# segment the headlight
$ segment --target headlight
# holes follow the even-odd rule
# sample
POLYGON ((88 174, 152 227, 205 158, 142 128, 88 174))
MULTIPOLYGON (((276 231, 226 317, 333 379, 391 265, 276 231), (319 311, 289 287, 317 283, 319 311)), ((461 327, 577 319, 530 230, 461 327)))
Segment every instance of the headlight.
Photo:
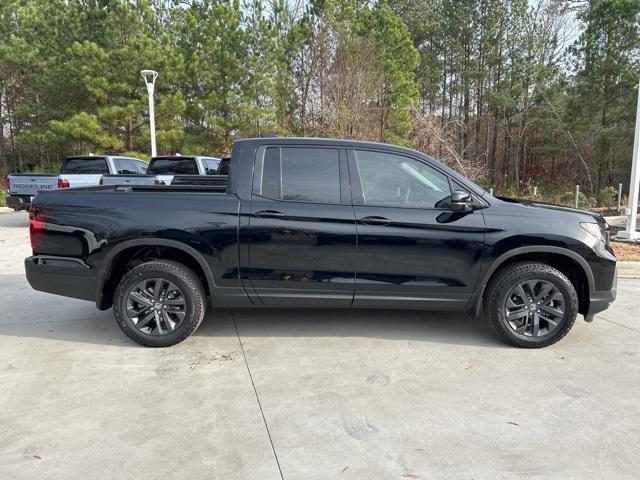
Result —
POLYGON ((580 222, 580 226, 591 235, 598 240, 604 243, 607 241, 605 234, 601 229, 599 225, 595 223, 580 222))

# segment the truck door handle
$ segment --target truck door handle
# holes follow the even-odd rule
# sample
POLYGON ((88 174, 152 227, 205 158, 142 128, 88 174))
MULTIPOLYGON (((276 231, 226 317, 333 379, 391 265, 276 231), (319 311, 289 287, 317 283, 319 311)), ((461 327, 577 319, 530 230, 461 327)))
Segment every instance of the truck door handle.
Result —
POLYGON ((384 217, 374 216, 369 216, 367 217, 361 218, 359 221, 364 224, 370 225, 385 226, 390 224, 391 222, 392 221, 384 217))
POLYGON ((255 216, 262 218, 281 218, 285 217, 285 214, 281 212, 273 210, 261 210, 263 211, 259 211, 255 212, 255 216))

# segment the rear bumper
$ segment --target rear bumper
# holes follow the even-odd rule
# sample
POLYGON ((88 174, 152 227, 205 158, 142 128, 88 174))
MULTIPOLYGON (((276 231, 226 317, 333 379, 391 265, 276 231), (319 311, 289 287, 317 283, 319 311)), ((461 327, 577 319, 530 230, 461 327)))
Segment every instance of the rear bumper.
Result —
POLYGON ((612 286, 611 290, 601 291, 591 291, 588 311, 585 315, 585 321, 592 321, 595 314, 599 313, 605 310, 615 301, 617 294, 617 268, 612 282, 612 286))
POLYGON ((39 291, 90 301, 95 301, 96 291, 96 276, 93 270, 80 260, 71 258, 42 256, 25 258, 25 270, 27 279, 32 288, 39 291))
POLYGON ((21 195, 11 195, 6 199, 7 203, 7 207, 19 210, 26 210, 30 208, 31 204, 31 196, 21 195))

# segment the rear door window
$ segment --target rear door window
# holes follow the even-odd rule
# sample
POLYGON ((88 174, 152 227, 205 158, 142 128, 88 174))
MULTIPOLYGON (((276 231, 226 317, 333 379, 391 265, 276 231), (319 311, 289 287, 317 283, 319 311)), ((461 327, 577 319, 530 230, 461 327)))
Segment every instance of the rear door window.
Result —
POLYGON ((119 174, 135 174, 136 172, 135 168, 131 159, 123 158, 114 159, 118 175, 119 174))
POLYGON ((279 200, 298 201, 320 203, 340 203, 340 165, 339 150, 330 148, 310 147, 271 147, 266 149, 256 168, 257 181, 253 192, 265 197, 279 200))
POLYGON ((208 175, 217 175, 218 173, 219 163, 221 163, 217 160, 209 159, 202 159, 205 169, 205 174, 208 175))
POLYGON ((77 158, 70 158, 66 159, 62 167, 61 172, 63 174, 110 174, 106 159, 102 157, 79 157, 77 158))
POLYGON ((134 166, 136 169, 138 174, 146 174, 148 168, 148 164, 146 162, 138 160, 133 160, 134 166))
POLYGON ((229 173, 230 159, 229 157, 224 157, 226 158, 222 158, 218 167, 218 174, 223 175, 228 175, 229 173))
POLYGON ((195 158, 184 157, 186 158, 158 158, 152 160, 147 170, 147 174, 198 174, 198 171, 195 158))

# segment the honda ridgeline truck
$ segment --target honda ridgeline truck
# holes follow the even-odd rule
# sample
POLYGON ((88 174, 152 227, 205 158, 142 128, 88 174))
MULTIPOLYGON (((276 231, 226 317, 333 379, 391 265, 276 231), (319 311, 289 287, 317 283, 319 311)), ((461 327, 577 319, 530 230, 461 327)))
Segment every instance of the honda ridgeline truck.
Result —
POLYGON ((119 156, 107 156, 89 155, 83 156, 66 157, 62 165, 60 175, 52 174, 13 174, 8 177, 8 186, 9 196, 7 200, 8 206, 17 210, 27 210, 31 205, 32 199, 39 191, 91 186, 96 186, 100 184, 104 175, 111 174, 118 176, 130 174, 145 174, 148 165, 145 161, 135 158, 119 156))
POLYGON ((376 143, 328 139, 262 138, 235 141, 231 157, 228 183, 224 189, 204 185, 100 187, 37 193, 30 214, 30 233, 33 255, 25 260, 27 279, 36 290, 92 301, 102 310, 113 307, 115 319, 125 334, 142 345, 160 347, 184 341, 199 327, 207 307, 325 307, 450 310, 466 311, 475 318, 485 313, 500 339, 519 347, 545 347, 567 335, 579 313, 588 321, 611 304, 616 297, 616 260, 609 245, 607 225, 600 216, 582 210, 497 198, 429 156, 406 148, 376 143))

